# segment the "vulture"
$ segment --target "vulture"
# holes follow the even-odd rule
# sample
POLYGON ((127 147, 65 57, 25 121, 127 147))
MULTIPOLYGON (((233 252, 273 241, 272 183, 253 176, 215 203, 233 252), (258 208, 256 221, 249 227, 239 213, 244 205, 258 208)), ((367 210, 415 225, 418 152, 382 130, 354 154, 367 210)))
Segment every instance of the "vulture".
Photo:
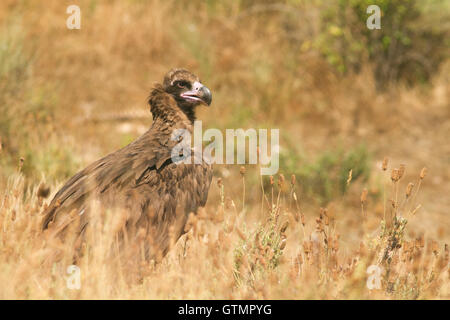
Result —
POLYGON ((144 233, 146 241, 146 259, 162 257, 170 250, 172 241, 177 241, 185 231, 185 227, 189 215, 205 205, 212 177, 212 166, 195 152, 188 157, 201 157, 195 161, 186 161, 186 155, 182 154, 178 157, 172 157, 172 151, 182 139, 174 138, 174 131, 181 129, 192 134, 196 107, 200 105, 210 106, 212 99, 211 91, 200 82, 199 78, 185 69, 172 69, 164 77, 162 84, 156 84, 152 90, 148 100, 153 119, 150 129, 132 143, 96 161, 70 178, 57 193, 43 213, 42 229, 59 233, 67 232, 71 216, 78 216, 79 224, 75 230, 77 239, 82 238, 94 214, 98 214, 89 204, 94 199, 106 208, 122 210, 125 214, 123 226, 120 230, 130 239, 136 238, 138 233, 144 233))

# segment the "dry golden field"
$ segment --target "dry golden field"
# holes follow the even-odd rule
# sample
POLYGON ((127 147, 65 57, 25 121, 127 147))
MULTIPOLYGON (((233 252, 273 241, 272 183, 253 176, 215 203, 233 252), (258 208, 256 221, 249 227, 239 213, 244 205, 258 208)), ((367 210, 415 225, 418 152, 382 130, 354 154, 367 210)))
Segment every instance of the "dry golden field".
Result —
POLYGON ((137 0, 25 1, 2 0, 0 8, 0 299, 449 299, 450 189, 450 5, 444 1, 377 1, 384 9, 381 31, 366 31, 365 18, 357 15, 370 1, 251 1, 142 1, 137 0), (151 115, 146 101, 152 86, 172 67, 184 67, 196 73, 213 93, 212 107, 197 110, 205 128, 280 128, 280 172, 273 177, 261 176, 257 165, 216 165, 207 206, 188 221, 189 232, 180 239, 160 264, 140 261, 142 237, 133 234, 129 250, 135 254, 132 264, 111 251, 121 214, 107 215, 101 207, 86 237, 82 257, 76 262, 81 271, 81 287, 77 290, 67 288, 67 267, 73 264, 73 246, 48 238, 39 229, 42 211, 59 188, 72 175, 95 160, 133 141, 151 125, 151 115), (66 8, 74 2, 81 7, 81 30, 68 30, 66 8), (372 275, 370 266, 380 267, 380 288, 369 289, 367 284, 372 275))

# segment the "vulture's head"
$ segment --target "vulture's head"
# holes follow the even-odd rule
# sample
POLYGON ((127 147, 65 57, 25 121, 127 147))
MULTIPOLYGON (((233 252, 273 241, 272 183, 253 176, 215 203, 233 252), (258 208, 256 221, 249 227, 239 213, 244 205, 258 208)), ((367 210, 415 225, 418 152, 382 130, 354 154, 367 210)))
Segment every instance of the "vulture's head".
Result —
POLYGON ((202 84, 197 76, 184 69, 172 69, 164 76, 163 87, 164 91, 172 95, 182 109, 191 109, 201 104, 208 106, 211 104, 212 98, 210 90, 202 84))

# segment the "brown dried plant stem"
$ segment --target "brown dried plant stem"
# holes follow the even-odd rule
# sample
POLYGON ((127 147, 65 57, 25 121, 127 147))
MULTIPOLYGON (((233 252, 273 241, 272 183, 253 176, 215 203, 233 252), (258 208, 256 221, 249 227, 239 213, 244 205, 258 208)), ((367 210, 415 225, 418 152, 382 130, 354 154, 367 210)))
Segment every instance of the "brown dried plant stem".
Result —
POLYGON ((240 171, 242 182, 243 189, 242 204, 242 212, 246 211, 245 210, 245 196, 246 191, 245 178, 245 174, 246 170, 245 167, 242 166, 240 169, 240 171))

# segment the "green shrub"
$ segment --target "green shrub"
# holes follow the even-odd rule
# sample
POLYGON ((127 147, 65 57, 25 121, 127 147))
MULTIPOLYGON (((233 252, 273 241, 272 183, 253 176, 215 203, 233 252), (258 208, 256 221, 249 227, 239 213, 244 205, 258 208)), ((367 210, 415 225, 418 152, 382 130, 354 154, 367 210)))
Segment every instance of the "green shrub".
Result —
POLYGON ((340 0, 327 3, 326 10, 322 10, 323 26, 322 34, 317 42, 318 47, 330 63, 342 72, 353 71, 358 72, 366 62, 374 65, 374 76, 378 89, 383 89, 393 81, 403 81, 409 84, 427 81, 440 65, 448 56, 450 30, 448 22, 450 18, 447 4, 441 1, 414 0, 340 0), (370 14, 366 12, 368 5, 378 5, 381 10, 381 29, 369 30, 366 25, 366 21, 370 14))

